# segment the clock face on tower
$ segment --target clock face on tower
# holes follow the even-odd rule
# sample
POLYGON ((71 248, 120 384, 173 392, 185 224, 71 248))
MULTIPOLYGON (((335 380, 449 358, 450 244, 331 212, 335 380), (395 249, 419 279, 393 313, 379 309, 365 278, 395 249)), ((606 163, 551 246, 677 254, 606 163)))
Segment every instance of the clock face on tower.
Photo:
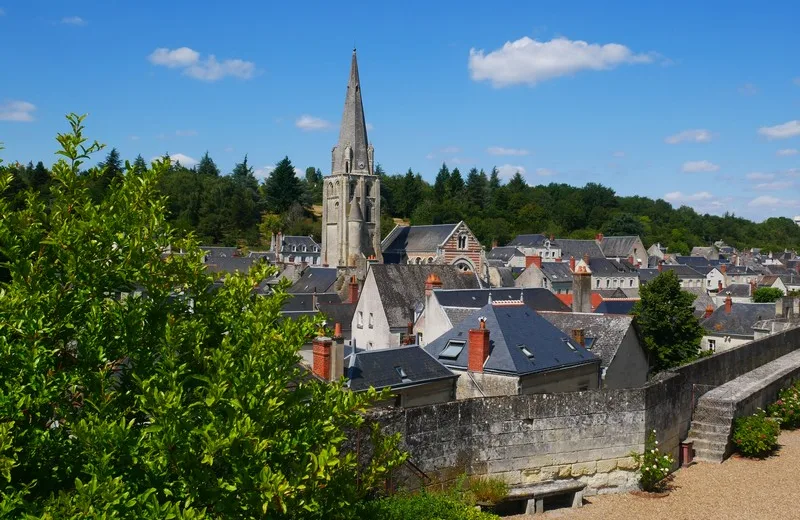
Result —
POLYGON ((365 163, 363 161, 359 161, 358 166, 359 168, 363 168, 365 167, 365 163))

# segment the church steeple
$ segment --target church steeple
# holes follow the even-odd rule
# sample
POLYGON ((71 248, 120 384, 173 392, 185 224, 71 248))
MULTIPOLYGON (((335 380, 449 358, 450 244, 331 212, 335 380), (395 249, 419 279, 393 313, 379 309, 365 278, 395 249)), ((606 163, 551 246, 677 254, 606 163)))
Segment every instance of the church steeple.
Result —
POLYGON ((346 94, 338 144, 333 148, 332 167, 332 174, 373 174, 372 150, 367 137, 367 131, 363 107, 356 53, 354 48, 352 57, 350 73, 346 94))

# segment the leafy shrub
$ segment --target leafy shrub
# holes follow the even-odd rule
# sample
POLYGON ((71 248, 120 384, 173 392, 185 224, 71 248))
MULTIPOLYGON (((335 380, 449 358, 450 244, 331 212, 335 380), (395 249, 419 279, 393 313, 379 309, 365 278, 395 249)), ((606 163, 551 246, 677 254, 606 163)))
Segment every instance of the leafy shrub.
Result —
POLYGON ((640 471, 640 485, 643 490, 650 492, 657 491, 663 488, 674 464, 674 460, 672 456, 668 454, 662 455, 658 447, 658 442, 656 438, 656 430, 652 430, 646 439, 644 454, 632 453, 631 456, 636 460, 639 465, 640 471))
POLYGON ((773 404, 768 407, 768 416, 779 419, 781 427, 792 429, 800 427, 800 389, 797 384, 784 390, 779 393, 779 399, 773 404))
POLYGON ((776 301, 783 296, 783 291, 777 288, 769 287, 763 287, 756 289, 753 293, 753 301, 756 303, 772 303, 776 301))
POLYGON ((758 412, 750 416, 740 418, 736 420, 734 428, 733 441, 736 446, 738 451, 744 456, 758 458, 768 455, 777 448, 777 440, 780 430, 780 426, 779 421, 768 418, 763 410, 759 410, 758 412))
POLYGON ((352 518, 371 518, 385 520, 492 520, 499 518, 494 515, 476 510, 473 506, 450 493, 423 492, 415 494, 402 494, 377 500, 366 502, 359 507, 352 518))
POLYGON ((475 502, 492 504, 496 504, 502 501, 508 494, 508 484, 504 481, 500 479, 488 477, 473 477, 469 483, 469 491, 474 498, 475 502))

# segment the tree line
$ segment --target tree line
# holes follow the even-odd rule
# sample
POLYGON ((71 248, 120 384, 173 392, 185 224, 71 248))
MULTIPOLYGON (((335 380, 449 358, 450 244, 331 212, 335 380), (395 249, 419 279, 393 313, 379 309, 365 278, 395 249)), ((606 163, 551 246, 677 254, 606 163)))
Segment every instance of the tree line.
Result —
MULTIPOLYGON (((399 219, 415 225, 449 223, 464 220, 484 245, 503 244, 522 233, 542 233, 559 237, 590 239, 601 233, 608 235, 640 235, 647 246, 658 242, 670 252, 687 254, 693 246, 704 245, 720 240, 739 248, 760 247, 771 252, 800 247, 800 228, 789 218, 774 216, 758 224, 728 212, 721 216, 699 213, 687 206, 674 207, 665 200, 638 196, 618 196, 612 188, 592 182, 580 187, 559 183, 530 186, 519 172, 504 183, 495 167, 488 172, 474 168, 464 173, 443 163, 431 184, 418 172, 389 174, 378 164, 374 170, 381 180, 381 232, 384 237, 399 219)), ((274 231, 295 235, 312 235, 319 241, 321 233, 322 171, 311 166, 299 175, 287 156, 282 159, 262 182, 258 179, 246 156, 228 173, 223 173, 207 152, 196 166, 187 167, 175 160, 159 184, 160 193, 167 197, 168 220, 182 233, 194 232, 204 244, 265 246, 274 231)), ((5 197, 14 196, 28 189, 45 192, 50 181, 50 170, 41 162, 7 166, 17 173, 5 197)), ((97 178, 87 179, 94 198, 99 199, 122 172, 124 165, 117 150, 112 149, 99 165, 103 172, 97 178)), ((131 166, 142 171, 148 165, 139 155, 131 166)))

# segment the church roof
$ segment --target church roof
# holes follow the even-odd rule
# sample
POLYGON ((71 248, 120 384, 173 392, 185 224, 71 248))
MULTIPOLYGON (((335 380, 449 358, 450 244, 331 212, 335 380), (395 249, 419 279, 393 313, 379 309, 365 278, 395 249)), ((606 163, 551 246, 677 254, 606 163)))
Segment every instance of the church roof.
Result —
POLYGON ((430 225, 414 226, 396 226, 382 242, 382 249, 384 254, 389 253, 420 252, 435 252, 437 248, 445 242, 459 224, 458 222, 453 224, 430 225))
POLYGON ((363 107, 356 53, 354 48, 352 57, 350 73, 346 94, 339 139, 334 156, 333 174, 345 173, 344 160, 344 150, 349 146, 352 152, 351 173, 368 174, 372 172, 369 160, 367 131, 363 107))

